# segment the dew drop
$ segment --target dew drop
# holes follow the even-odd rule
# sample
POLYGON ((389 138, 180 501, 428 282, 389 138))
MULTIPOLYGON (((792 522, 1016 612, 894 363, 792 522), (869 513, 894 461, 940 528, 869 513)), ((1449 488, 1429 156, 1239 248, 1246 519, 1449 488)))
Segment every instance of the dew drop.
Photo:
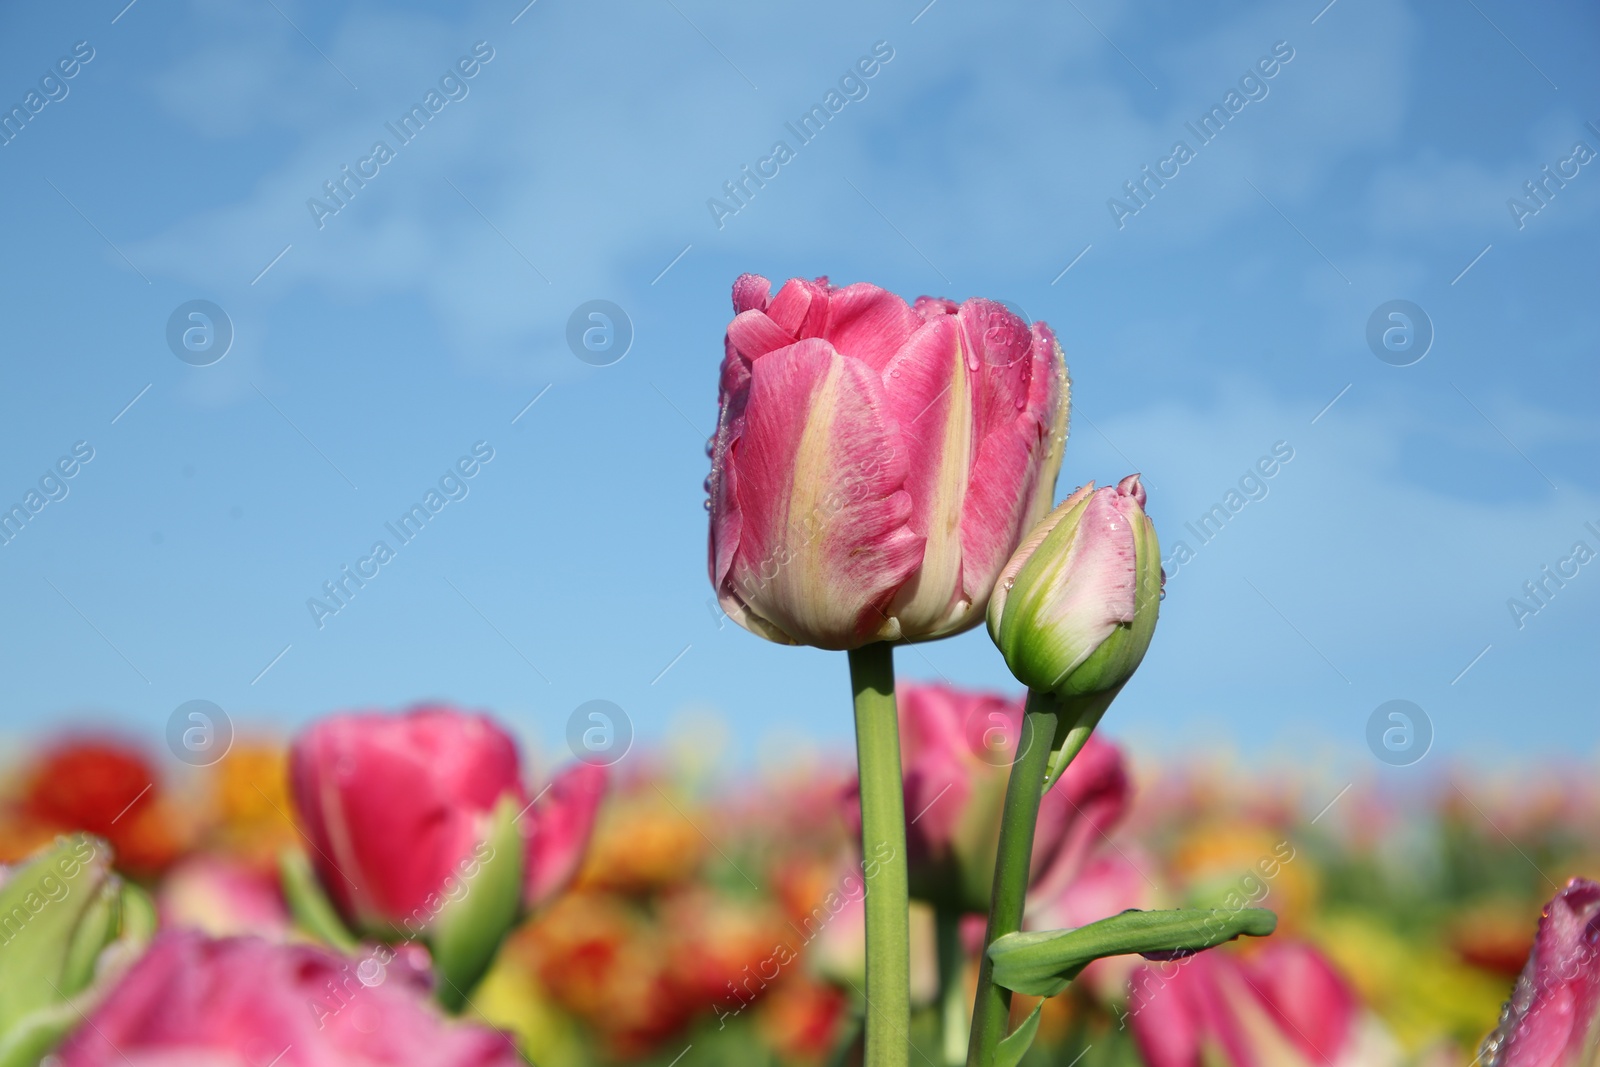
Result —
POLYGON ((703 491, 709 494, 712 492, 712 476, 708 475, 703 482, 703 491))
POLYGON ((1015 577, 1007 577, 1002 584, 1004 588, 1008 591, 1014 587, 1015 581, 1015 577))
POLYGON ((715 450, 716 439, 715 435, 707 440, 705 447, 705 454, 709 457, 713 455, 715 450))
POLYGON ((712 510, 712 501, 708 498, 703 501, 703 506, 706 511, 709 512, 712 510))

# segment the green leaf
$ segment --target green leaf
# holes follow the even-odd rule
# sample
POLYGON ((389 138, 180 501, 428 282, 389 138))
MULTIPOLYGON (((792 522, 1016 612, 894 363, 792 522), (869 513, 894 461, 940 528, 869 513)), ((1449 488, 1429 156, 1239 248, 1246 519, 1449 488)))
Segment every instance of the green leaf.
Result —
POLYGON ((11 871, 0 891, 0 1033, 4 1033, 37 1010, 53 1006, 78 990, 72 987, 81 976, 87 955, 91 971, 94 945, 74 946, 86 922, 102 947, 113 931, 100 914, 104 887, 116 880, 111 872, 110 849, 104 842, 83 833, 58 838, 52 846, 11 871))
POLYGON ((1042 999, 1030 1015, 1010 1034, 1000 1041, 997 1047, 994 1063, 996 1067, 1017 1067, 1030 1047, 1037 1033, 1040 1017, 1044 1003, 1042 999))
POLYGON ((988 948, 996 984, 1027 995, 1049 997, 1059 993, 1093 960, 1111 955, 1163 953, 1185 955, 1229 941, 1242 935, 1265 936, 1275 929, 1277 917, 1268 909, 1187 909, 1158 911, 1131 910, 1072 930, 1013 933, 999 938, 988 948))
POLYGON ((354 955, 360 948, 360 943, 345 925, 319 883, 305 854, 297 850, 287 849, 279 857, 280 882, 292 916, 300 927, 329 946, 347 955, 354 955))
POLYGON ((441 1005, 453 1012, 460 1012, 469 992, 489 969, 503 940, 516 921, 521 910, 524 881, 525 840, 517 826, 518 805, 514 796, 507 794, 497 806, 488 838, 478 847, 458 882, 462 895, 449 900, 449 893, 429 926, 429 942, 438 979, 434 995, 441 1005))

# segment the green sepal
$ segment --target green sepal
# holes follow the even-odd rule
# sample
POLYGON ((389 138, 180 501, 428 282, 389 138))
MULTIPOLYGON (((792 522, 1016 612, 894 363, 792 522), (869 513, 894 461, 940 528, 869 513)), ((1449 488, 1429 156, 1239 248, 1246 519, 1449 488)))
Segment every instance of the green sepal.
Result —
POLYGON ((1028 1017, 1010 1034, 1001 1040, 997 1047, 994 1061, 995 1067, 1017 1067, 1031 1046, 1036 1036, 1044 1001, 1040 1000, 1028 1017))
MULTIPOLYGON (((1087 695, 1063 698, 1053 697, 1060 710, 1056 735, 1052 742, 1052 751, 1046 774, 1044 788, 1046 792, 1059 782, 1065 770, 1086 744, 1090 735, 1122 688, 1120 684, 1112 689, 1087 695)), ((1030 695, 1043 698, 1045 694, 1030 690, 1030 695)))
POLYGON ((61 997, 70 998, 89 986, 94 978, 96 963, 107 944, 114 939, 120 926, 121 915, 122 883, 115 877, 107 879, 94 889, 68 944, 57 986, 61 997))
POLYGON ((1129 954, 1187 954, 1210 948, 1244 935, 1265 936, 1273 932, 1278 918, 1270 909, 1194 909, 1145 911, 1132 910, 1071 930, 1012 933, 997 939, 987 950, 993 964, 993 979, 999 986, 1029 995, 1048 997, 1059 993, 1091 962, 1102 957, 1129 954))
POLYGON ((279 856, 279 869, 281 886, 291 914, 299 927, 327 945, 346 955, 353 955, 360 950, 360 942, 343 921, 312 870, 308 857, 298 849, 286 849, 279 856))
POLYGON ((157 908, 149 893, 137 885, 122 883, 119 905, 119 940, 142 948, 154 938, 159 924, 157 908))
POLYGON ((437 978, 434 997, 450 1012, 460 1012, 470 991, 488 971, 504 939, 518 919, 523 901, 525 842, 516 823, 520 814, 516 799, 508 794, 496 805, 488 838, 476 849, 461 880, 462 894, 453 900, 447 898, 430 925, 428 939, 437 978))

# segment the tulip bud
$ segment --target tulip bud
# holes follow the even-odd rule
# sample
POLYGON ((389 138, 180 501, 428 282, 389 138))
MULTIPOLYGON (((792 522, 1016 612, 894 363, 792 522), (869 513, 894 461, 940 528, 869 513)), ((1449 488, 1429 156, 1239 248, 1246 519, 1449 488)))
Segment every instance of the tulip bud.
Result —
POLYGON ((1153 525, 1144 512, 1145 491, 1136 474, 1123 479, 1115 488, 1094 489, 1092 483, 1075 492, 1032 530, 1002 572, 988 611, 988 630, 1014 675, 1031 689, 1063 699, 1094 698, 1107 703, 1135 671, 1148 648, 1156 622, 1162 583, 1159 549, 1153 525))
POLYGON ((1596 1050, 1600 1048, 1600 883, 1574 878, 1544 909, 1533 948, 1495 1031, 1485 1040, 1479 1056, 1485 1067, 1587 1067, 1595 1062, 1596 1050))
POLYGON ((153 913, 143 892, 126 885, 112 872, 110 848, 104 841, 81 833, 57 839, 55 844, 18 868, 0 869, 0 1064, 35 1063, 81 1022, 81 1011, 92 1005, 153 934, 153 913))

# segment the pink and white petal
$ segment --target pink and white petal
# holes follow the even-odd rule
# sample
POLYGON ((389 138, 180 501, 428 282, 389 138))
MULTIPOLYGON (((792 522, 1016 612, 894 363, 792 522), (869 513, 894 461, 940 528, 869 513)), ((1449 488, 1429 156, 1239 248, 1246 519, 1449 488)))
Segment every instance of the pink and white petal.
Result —
POLYGON ((823 340, 807 339, 768 355, 755 364, 743 436, 737 445, 738 505, 742 515, 741 543, 728 576, 734 590, 748 608, 794 639, 823 648, 842 649, 897 636, 883 609, 920 562, 924 541, 908 525, 912 502, 903 487, 908 467, 905 443, 891 425, 883 387, 868 366, 840 355, 823 340))
POLYGON ((1271 1014, 1280 1021, 1288 1038, 1300 1047, 1311 1064, 1336 1063, 1352 1036, 1361 1008, 1353 989, 1314 948, 1301 942, 1270 942, 1250 963, 1254 984, 1269 1002, 1271 1014))
POLYGON ((908 637, 936 636, 950 618, 969 603, 963 595, 962 517, 973 450, 970 388, 955 321, 947 316, 923 325, 892 358, 882 374, 891 408, 908 451, 910 463, 905 485, 912 501, 911 528, 927 540, 921 568, 899 592, 891 609, 908 637))
POLYGON ((830 293, 827 322, 822 334, 838 352, 864 361, 880 372, 922 324, 921 317, 907 305, 901 297, 869 283, 856 283, 830 293))
MULTIPOLYGON (((1020 598, 1014 589, 1007 600, 1007 615, 1031 620, 1031 629, 1042 660, 1063 665, 1051 687, 1082 663, 1119 624, 1132 621, 1137 592, 1135 542, 1131 521, 1121 497, 1113 487, 1104 487, 1089 496, 1072 532, 1070 545, 1046 558, 1036 555, 1027 580, 1028 592, 1020 598)), ((1059 537, 1068 532, 1059 527, 1054 532, 1059 537)))
POLYGON ((1063 352, 1053 331, 1042 321, 1033 324, 1033 369, 1030 380, 1027 410, 1035 415, 1047 434, 1045 454, 1027 511, 1033 521, 1047 513, 1051 508, 1069 429, 1071 387, 1063 352))
POLYGON ((1022 538, 1052 500, 1060 452, 1054 433, 1062 400, 1061 378, 1052 358, 1038 359, 1034 332, 1003 306, 990 301, 972 300, 961 307, 962 338, 977 358, 969 356, 967 364, 973 382, 974 438, 973 472, 962 523, 965 593, 974 602, 986 602, 1003 567, 1022 538))
POLYGON ((1077 489, 1031 528, 1011 556, 997 577, 989 608, 990 630, 992 636, 998 636, 998 624, 1003 615, 1005 602, 1017 574, 1048 536, 1069 512, 1095 490, 1094 481, 1077 489))

